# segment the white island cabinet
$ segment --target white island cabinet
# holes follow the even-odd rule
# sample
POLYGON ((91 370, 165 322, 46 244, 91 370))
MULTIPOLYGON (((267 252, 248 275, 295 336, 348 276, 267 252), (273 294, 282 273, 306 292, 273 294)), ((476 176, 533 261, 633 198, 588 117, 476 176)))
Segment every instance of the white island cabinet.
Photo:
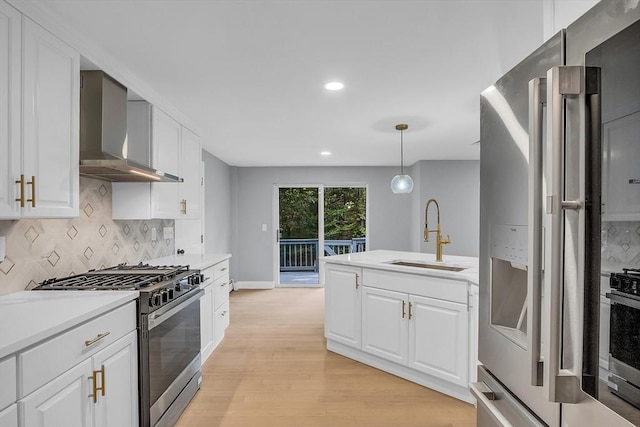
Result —
POLYGON ((361 253, 324 258, 326 296, 325 301, 325 331, 327 349, 468 402, 474 402, 467 385, 474 380, 477 361, 477 311, 474 303, 477 293, 477 259, 466 257, 449 257, 448 265, 454 264, 464 269, 458 272, 411 266, 394 265, 389 261, 400 260, 436 264, 432 255, 389 251, 373 251, 361 253))
POLYGON ((137 292, 26 291, 0 297, 0 373, 2 377, 0 397, 0 426, 40 427, 73 426, 117 427, 136 426, 138 421, 136 302, 137 292))

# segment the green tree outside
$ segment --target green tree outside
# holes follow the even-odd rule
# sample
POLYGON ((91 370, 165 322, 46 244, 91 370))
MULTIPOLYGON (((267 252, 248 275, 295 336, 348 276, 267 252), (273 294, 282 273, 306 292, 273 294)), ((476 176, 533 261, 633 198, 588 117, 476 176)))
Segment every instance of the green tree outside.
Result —
MULTIPOLYGON (((366 234, 366 188, 332 187, 325 188, 324 200, 325 240, 350 240, 354 238, 364 238, 366 234)), ((281 238, 286 239, 313 239, 318 238, 318 188, 280 188, 279 193, 281 238)))

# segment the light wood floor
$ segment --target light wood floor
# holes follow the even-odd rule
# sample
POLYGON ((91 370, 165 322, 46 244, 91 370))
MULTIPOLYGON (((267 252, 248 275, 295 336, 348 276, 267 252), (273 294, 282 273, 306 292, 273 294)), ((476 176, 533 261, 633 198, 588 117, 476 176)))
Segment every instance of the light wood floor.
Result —
POLYGON ((230 298, 231 323, 224 340, 204 365, 202 386, 178 422, 175 427, 254 426, 347 426, 475 427, 476 409, 471 405, 327 351, 323 334, 323 288, 278 288, 271 290, 242 290, 232 292, 230 298))

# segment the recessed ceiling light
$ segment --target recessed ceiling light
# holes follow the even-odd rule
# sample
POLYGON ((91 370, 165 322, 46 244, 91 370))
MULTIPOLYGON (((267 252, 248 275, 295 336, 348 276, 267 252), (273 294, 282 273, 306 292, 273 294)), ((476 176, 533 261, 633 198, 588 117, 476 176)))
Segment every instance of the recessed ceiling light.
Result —
POLYGON ((331 154, 331 152, 329 151, 322 151, 320 154, 323 156, 330 156, 331 154))
POLYGON ((335 82, 330 82, 325 84, 324 88, 328 90, 335 91, 340 90, 344 88, 344 84, 342 82, 334 81, 335 82))

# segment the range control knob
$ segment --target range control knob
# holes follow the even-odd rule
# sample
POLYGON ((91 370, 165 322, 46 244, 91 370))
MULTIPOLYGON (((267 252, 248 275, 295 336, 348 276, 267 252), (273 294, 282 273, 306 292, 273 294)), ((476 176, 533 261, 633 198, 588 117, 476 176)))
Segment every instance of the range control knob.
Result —
POLYGON ((201 274, 194 274, 188 277, 188 283, 192 285, 197 285, 203 282, 204 280, 204 276, 201 274))

